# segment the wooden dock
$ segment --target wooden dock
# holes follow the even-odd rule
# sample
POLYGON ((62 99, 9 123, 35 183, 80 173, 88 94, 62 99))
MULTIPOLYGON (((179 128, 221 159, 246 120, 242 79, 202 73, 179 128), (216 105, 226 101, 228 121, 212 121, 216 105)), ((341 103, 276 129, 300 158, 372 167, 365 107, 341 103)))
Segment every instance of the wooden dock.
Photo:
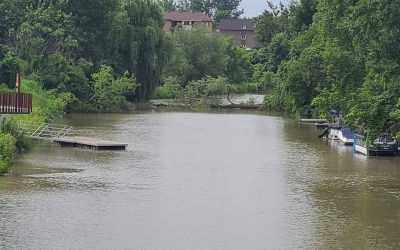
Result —
POLYGON ((300 122, 305 123, 326 123, 329 122, 325 119, 300 119, 300 122))
POLYGON ((104 140, 95 139, 86 137, 61 137, 63 138, 54 139, 54 143, 55 142, 59 144, 63 147, 73 147, 86 148, 100 150, 125 150, 128 144, 115 142, 104 140))

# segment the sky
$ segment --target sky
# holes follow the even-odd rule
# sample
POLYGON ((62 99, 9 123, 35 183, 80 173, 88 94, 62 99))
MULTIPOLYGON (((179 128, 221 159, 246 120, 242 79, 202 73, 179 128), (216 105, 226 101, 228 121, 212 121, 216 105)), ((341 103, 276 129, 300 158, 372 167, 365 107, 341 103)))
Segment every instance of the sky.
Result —
MULTIPOLYGON (((254 17, 260 15, 266 8, 267 10, 267 0, 242 0, 240 8, 243 8, 245 12, 243 16, 241 17, 254 17)), ((283 2, 281 3, 287 4, 288 2, 288 0, 269 0, 274 3, 273 4, 277 5, 281 1, 283 2)))

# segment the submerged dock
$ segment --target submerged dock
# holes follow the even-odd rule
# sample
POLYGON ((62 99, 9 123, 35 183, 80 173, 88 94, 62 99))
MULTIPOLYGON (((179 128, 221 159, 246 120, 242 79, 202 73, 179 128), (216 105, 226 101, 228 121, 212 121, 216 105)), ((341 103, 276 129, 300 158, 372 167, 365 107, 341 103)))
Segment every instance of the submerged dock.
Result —
POLYGON ((71 147, 86 148, 100 150, 125 150, 128 144, 124 143, 115 142, 104 140, 96 139, 85 137, 61 137, 63 138, 54 139, 54 141, 63 147, 71 147))

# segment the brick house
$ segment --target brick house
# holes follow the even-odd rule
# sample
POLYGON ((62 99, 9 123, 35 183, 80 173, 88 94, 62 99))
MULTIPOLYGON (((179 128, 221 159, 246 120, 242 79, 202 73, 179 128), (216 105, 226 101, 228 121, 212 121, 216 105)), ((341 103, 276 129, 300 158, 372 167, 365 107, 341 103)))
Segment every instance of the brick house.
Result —
POLYGON ((212 32, 213 30, 213 26, 212 19, 206 14, 201 12, 181 11, 166 11, 164 14, 164 22, 165 20, 164 31, 167 32, 173 32, 176 28, 191 29, 193 26, 200 25, 205 27, 207 31, 212 32))
POLYGON ((233 37, 235 44, 243 47, 250 48, 255 48, 260 46, 256 40, 256 37, 254 29, 254 22, 249 19, 221 19, 216 28, 217 32, 219 32, 224 35, 233 37))

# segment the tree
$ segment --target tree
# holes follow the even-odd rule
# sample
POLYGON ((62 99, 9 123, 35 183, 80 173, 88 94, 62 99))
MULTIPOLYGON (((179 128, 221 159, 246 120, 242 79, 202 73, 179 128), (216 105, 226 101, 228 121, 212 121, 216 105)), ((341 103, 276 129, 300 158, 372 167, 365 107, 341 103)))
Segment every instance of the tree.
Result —
POLYGON ((262 15, 261 15, 256 18, 256 22, 255 29, 257 40, 266 46, 272 39, 275 34, 279 33, 284 31, 284 27, 283 22, 289 22, 286 20, 281 20, 284 18, 280 18, 280 12, 273 8, 275 8, 272 4, 272 11, 268 10, 265 10, 262 15))
POLYGON ((178 77, 181 83, 185 86, 189 81, 198 80, 206 76, 215 76, 223 75, 227 68, 227 49, 231 44, 231 40, 219 34, 213 33, 208 33, 202 28, 198 27, 191 30, 179 30, 173 33, 171 37, 173 45, 173 50, 172 57, 165 71, 165 75, 178 77))
POLYGON ((60 53, 66 56, 73 56, 75 50, 78 46, 74 29, 72 16, 63 12, 63 4, 58 5, 52 4, 45 4, 45 2, 40 2, 42 3, 33 4, 29 7, 18 30, 16 30, 12 38, 15 45, 12 51, 23 59, 32 59, 37 56, 46 57, 56 52, 60 53))
POLYGON ((294 31, 299 32, 305 29, 310 25, 311 25, 313 21, 313 17, 317 10, 317 0, 302 0, 297 4, 293 2, 292 2, 289 7, 291 14, 292 12, 294 31))
POLYGON ((241 0, 180 0, 178 3, 178 9, 187 11, 191 11, 204 12, 211 16, 216 16, 221 17, 221 13, 224 13, 224 17, 226 14, 230 17, 238 18, 242 13, 243 15, 243 10, 239 10, 239 5, 240 7, 241 0), (217 15, 218 11, 220 13, 217 15))
POLYGON ((235 83, 237 84, 242 83, 248 81, 252 77, 253 71, 253 67, 251 63, 251 54, 244 48, 233 46, 228 46, 227 51, 227 59, 228 57, 227 68, 225 74, 231 83, 235 83))
POLYGON ((7 53, 4 58, 0 61, 0 84, 2 83, 6 84, 9 88, 14 88, 15 86, 15 81, 16 73, 20 72, 21 69, 20 64, 20 60, 12 55, 11 53, 7 53))
POLYGON ((219 23, 221 19, 227 19, 231 18, 231 13, 229 11, 225 10, 217 10, 214 15, 213 19, 215 23, 219 23))
POLYGON ((71 14, 74 20, 74 23, 78 39, 79 47, 79 55, 89 61, 93 62, 98 67, 101 63, 99 62, 106 60, 111 57, 115 51, 114 49, 120 41, 116 35, 112 33, 114 22, 113 24, 114 19, 119 17, 120 0, 67 0, 66 12, 71 14))
POLYGON ((177 9, 177 5, 174 0, 158 0, 159 4, 162 6, 164 11, 175 11, 177 9))
POLYGON ((242 15, 244 11, 239 9, 239 8, 241 1, 242 0, 212 0, 212 4, 211 5, 214 9, 215 10, 214 13, 218 11, 225 11, 229 13, 230 13, 231 17, 237 18, 241 15, 242 15))
POLYGON ((111 67, 102 65, 98 73, 93 74, 94 83, 93 84, 93 91, 92 102, 94 106, 98 112, 115 112, 121 110, 125 104, 125 95, 130 91, 134 90, 137 86, 134 79, 126 75, 122 77, 115 79, 113 75, 113 71, 111 67))
POLYGON ((156 88, 159 84, 161 80, 161 74, 168 60, 171 50, 171 46, 170 42, 163 31, 164 24, 163 13, 159 5, 151 0, 124 0, 122 7, 128 22, 126 27, 124 41, 119 51, 121 55, 122 63, 126 68, 130 74, 135 76, 139 85, 135 92, 131 92, 128 98, 131 100, 139 100, 151 98, 156 88))

